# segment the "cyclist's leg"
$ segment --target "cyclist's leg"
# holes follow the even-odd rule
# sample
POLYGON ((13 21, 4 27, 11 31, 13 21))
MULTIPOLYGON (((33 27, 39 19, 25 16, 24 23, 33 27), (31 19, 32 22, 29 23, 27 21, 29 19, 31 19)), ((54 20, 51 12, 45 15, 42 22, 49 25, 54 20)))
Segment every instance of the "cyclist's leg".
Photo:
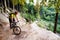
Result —
POLYGON ((13 20, 13 21, 15 24, 16 26, 16 21, 14 17, 13 20))
POLYGON ((11 17, 10 19, 9 17, 10 28, 11 30, 12 26, 11 24, 12 22, 11 17))

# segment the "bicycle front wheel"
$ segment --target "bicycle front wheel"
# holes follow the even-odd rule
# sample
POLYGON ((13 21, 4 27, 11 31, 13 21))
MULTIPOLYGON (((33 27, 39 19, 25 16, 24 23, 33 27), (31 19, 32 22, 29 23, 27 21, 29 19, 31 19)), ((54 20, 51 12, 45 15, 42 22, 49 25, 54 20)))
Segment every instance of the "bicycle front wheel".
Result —
POLYGON ((21 32, 21 28, 19 26, 15 26, 17 27, 13 28, 13 31, 15 35, 19 35, 21 32))

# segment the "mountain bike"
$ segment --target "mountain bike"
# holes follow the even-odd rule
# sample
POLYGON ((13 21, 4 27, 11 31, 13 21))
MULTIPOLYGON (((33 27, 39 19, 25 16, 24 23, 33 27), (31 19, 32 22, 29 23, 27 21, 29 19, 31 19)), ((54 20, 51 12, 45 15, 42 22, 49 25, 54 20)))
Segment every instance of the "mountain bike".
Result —
POLYGON ((13 22, 12 21, 11 26, 13 30, 13 32, 15 35, 19 35, 21 32, 21 28, 15 24, 18 22, 13 22))

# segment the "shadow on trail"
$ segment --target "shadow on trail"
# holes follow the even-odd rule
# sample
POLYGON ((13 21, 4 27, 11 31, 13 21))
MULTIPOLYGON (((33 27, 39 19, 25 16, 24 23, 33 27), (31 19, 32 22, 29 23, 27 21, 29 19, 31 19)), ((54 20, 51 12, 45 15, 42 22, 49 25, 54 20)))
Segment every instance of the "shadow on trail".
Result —
POLYGON ((28 32, 22 31, 20 35, 17 35, 13 38, 17 40, 25 38, 25 34, 28 32))

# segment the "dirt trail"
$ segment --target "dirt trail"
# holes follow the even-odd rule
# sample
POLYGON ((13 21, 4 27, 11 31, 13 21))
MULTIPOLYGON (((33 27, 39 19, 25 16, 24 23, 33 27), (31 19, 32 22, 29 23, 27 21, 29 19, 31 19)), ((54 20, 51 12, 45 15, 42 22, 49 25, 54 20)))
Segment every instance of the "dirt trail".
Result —
MULTIPOLYGON (((24 18, 20 17, 20 22, 18 24, 20 23, 20 25, 19 26, 21 27, 21 30, 22 30, 21 34, 20 35, 15 35, 13 34, 12 29, 9 28, 9 22, 7 22, 5 19, 4 20, 0 18, 0 24, 2 24, 2 26, 0 25, 0 40, 60 40, 60 37, 58 35, 54 34, 54 33, 45 29, 38 27, 38 25, 36 24, 36 22, 34 22, 30 24, 28 23, 26 24, 26 22, 24 18), (5 20, 5 22, 4 21, 5 20)), ((0 15, 3 16, 3 15, 0 15)), ((5 18, 5 17, 4 18, 5 18)))

